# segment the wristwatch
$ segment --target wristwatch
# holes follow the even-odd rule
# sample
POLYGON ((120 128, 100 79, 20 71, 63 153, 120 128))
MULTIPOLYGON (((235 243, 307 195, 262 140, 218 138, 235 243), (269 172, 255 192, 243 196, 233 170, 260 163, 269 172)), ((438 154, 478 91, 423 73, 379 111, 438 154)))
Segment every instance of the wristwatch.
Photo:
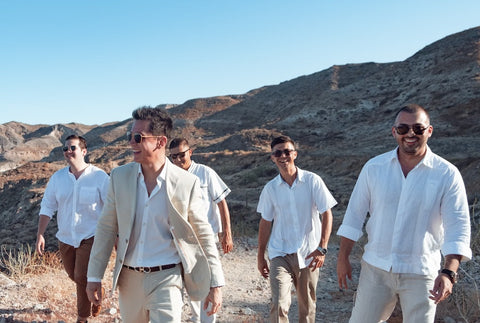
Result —
POLYGON ((327 254, 328 250, 326 248, 318 247, 317 250, 324 256, 327 254))
POLYGON ((447 275, 450 280, 451 280, 452 284, 455 284, 457 281, 457 276, 458 276, 456 272, 443 268, 445 269, 440 270, 439 273, 447 275))

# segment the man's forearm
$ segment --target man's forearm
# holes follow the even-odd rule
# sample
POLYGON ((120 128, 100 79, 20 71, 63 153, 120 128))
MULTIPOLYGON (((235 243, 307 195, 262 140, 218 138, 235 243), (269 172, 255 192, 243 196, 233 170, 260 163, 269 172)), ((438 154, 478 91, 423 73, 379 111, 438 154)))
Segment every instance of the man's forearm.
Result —
POLYGON ((327 248, 329 240, 332 230, 332 226, 333 218, 332 214, 331 209, 329 209, 323 213, 322 214, 322 232, 320 244, 320 247, 325 248, 327 248))
POLYGON ((267 221, 262 218, 260 221, 259 227, 258 240, 258 254, 259 258, 260 256, 264 257, 266 249, 267 244, 270 236, 271 228, 271 222, 267 221))
POLYGON ((349 256, 352 250, 355 243, 355 241, 349 239, 342 236, 341 239, 340 246, 340 250, 338 256, 339 259, 347 259, 349 256))
POLYGON ((217 204, 220 213, 222 225, 222 231, 225 233, 230 233, 231 231, 230 215, 229 212, 228 205, 225 199, 224 199, 217 204))

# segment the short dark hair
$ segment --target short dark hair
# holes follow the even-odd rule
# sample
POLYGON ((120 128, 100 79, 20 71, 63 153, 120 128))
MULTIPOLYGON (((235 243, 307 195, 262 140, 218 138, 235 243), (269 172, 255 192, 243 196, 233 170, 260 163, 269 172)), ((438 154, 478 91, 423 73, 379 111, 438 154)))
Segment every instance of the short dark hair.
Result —
POLYGON ((170 142, 169 149, 173 149, 180 146, 180 145, 184 145, 189 146, 188 140, 184 138, 176 137, 178 138, 175 138, 170 142))
POLYGON ((428 113, 425 108, 417 104, 408 104, 399 109, 399 110, 396 115, 395 120, 396 120, 401 112, 403 112, 413 114, 419 112, 424 112, 427 117, 427 119, 430 123, 430 117, 428 113))
POLYGON ((291 143, 295 149, 295 143, 290 137, 283 135, 274 138, 271 143, 271 148, 272 150, 274 146, 278 144, 287 143, 291 143))
POLYGON ((80 148, 85 149, 87 148, 87 142, 85 138, 84 137, 73 134, 71 135, 69 135, 65 140, 65 142, 72 139, 77 139, 79 140, 79 144, 80 148))
POLYGON ((163 135, 168 138, 171 132, 173 123, 171 118, 165 109, 157 107, 153 108, 149 106, 144 106, 136 109, 132 112, 132 116, 134 120, 143 120, 150 121, 150 123, 148 131, 154 135, 163 135))

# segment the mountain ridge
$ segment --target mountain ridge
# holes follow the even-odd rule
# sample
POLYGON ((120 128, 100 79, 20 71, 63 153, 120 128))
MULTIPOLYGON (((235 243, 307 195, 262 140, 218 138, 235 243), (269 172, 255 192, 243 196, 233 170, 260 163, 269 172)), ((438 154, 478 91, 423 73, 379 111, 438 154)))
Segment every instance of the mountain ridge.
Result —
MULTIPOLYGON (((242 94, 193 99, 179 105, 159 105, 170 113, 174 121, 175 136, 185 136, 195 148, 194 160, 212 166, 232 189, 229 201, 236 233, 252 233, 258 222, 255 208, 262 186, 277 173, 269 158, 268 151, 272 137, 282 133, 291 136, 298 144, 298 166, 319 173, 340 203, 334 212, 343 213, 358 173, 365 161, 378 154, 395 148, 396 144, 391 135, 391 126, 397 110, 406 103, 416 103, 426 107, 430 114, 434 132, 429 144, 433 151, 455 164, 463 174, 470 203, 478 199, 480 191, 480 112, 480 27, 475 27, 443 38, 427 46, 403 61, 388 63, 368 63, 337 65, 309 75, 305 75, 273 85, 261 87, 242 94)), ((40 199, 48 179, 55 170, 65 166, 60 148, 67 135, 75 133, 85 136, 88 142, 88 160, 109 172, 112 168, 132 160, 125 135, 131 124, 131 118, 98 125, 84 125, 76 123, 49 125, 30 125, 12 121, 0 125, 0 219, 5 225, 0 234, 0 244, 15 245, 34 241, 40 199), (11 239, 11 229, 21 225, 23 232, 19 239, 11 239)))

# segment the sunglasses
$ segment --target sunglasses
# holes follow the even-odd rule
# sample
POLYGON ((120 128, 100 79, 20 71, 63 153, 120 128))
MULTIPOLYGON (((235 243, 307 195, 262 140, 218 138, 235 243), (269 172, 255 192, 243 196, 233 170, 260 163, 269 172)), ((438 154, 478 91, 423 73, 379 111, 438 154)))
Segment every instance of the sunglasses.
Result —
POLYGON ((182 152, 181 152, 174 154, 170 154, 170 158, 173 160, 177 159, 178 158, 184 158, 186 153, 191 148, 188 148, 188 149, 182 152))
POLYGON ((139 133, 135 133, 127 132, 127 138, 128 142, 130 142, 133 136, 134 142, 138 144, 141 143, 143 138, 153 138, 162 137, 160 136, 146 136, 139 133))
POLYGON ((73 145, 71 146, 65 146, 62 148, 63 152, 66 152, 70 149, 72 152, 76 150, 77 147, 73 145))
POLYGON ((271 153, 274 157, 281 157, 284 153, 285 155, 285 156, 289 157, 291 153, 295 151, 296 150, 290 149, 285 149, 283 150, 276 150, 271 153))
POLYGON ((395 126, 395 131, 396 129, 397 134, 401 135, 405 135, 406 134, 412 129, 415 134, 418 135, 423 135, 423 134, 428 127, 428 126, 425 127, 421 124, 415 124, 411 126, 406 124, 400 124, 397 126, 395 126))

